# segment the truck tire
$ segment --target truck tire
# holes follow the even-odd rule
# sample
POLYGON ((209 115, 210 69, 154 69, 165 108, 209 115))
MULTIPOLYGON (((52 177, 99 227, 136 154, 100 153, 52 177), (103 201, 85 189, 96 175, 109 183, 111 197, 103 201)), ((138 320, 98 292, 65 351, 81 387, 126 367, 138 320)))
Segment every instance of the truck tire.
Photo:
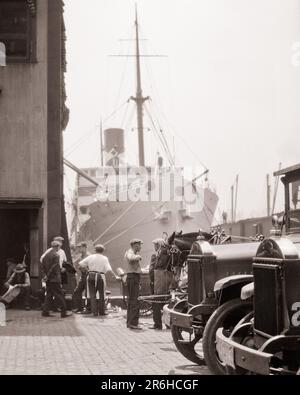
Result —
POLYGON ((186 358, 193 363, 194 363, 204 367, 205 363, 203 352, 198 352, 195 350, 195 346, 199 341, 200 343, 201 338, 199 335, 199 338, 195 338, 195 345, 192 343, 190 344, 185 344, 180 342, 183 340, 182 332, 182 328, 172 325, 171 328, 172 337, 175 345, 178 351, 186 358))
MULTIPOLYGON (((189 344, 181 342, 186 338, 184 337, 190 337, 184 335, 188 332, 184 332, 183 328, 173 325, 171 325, 171 332, 174 343, 178 351, 186 358, 193 363, 197 364, 201 366, 205 365, 204 357, 203 355, 202 348, 199 350, 194 349, 201 340, 202 336, 195 337, 193 342, 189 344)), ((174 307, 174 310, 183 313, 188 313, 188 305, 187 301, 182 301, 174 307)))
POLYGON ((219 375, 226 375, 226 369, 219 358, 216 349, 216 333, 219 328, 223 327, 229 337, 231 332, 241 319, 249 313, 253 308, 252 302, 248 301, 243 301, 239 299, 233 299, 223 304, 212 314, 205 327, 203 335, 203 344, 202 342, 204 356, 206 364, 212 374, 219 375))

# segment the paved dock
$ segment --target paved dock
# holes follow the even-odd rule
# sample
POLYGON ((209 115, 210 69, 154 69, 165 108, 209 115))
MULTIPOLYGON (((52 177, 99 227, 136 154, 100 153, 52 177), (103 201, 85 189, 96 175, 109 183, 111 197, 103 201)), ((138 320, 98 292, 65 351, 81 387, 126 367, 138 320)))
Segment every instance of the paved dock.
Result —
POLYGON ((52 318, 42 318, 39 311, 27 311, 7 310, 6 327, 0 327, 0 375, 42 375, 46 374, 61 375, 172 375, 177 374, 188 375, 195 374, 200 375, 209 374, 207 368, 192 364, 179 353, 173 343, 170 330, 156 331, 149 329, 152 324, 152 318, 144 318, 140 320, 145 330, 141 331, 132 331, 126 328, 125 311, 116 309, 109 316, 102 318, 74 314, 66 319, 61 319, 57 313, 52 318))

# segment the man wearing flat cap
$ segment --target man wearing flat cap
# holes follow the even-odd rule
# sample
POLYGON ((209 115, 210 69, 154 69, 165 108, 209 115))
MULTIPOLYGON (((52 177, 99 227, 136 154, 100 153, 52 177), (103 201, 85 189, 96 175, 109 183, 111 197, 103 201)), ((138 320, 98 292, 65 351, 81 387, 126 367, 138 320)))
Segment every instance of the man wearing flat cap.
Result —
POLYGON ((60 261, 60 257, 58 252, 62 244, 58 241, 53 241, 51 244, 51 248, 42 258, 41 271, 43 280, 46 284, 46 297, 45 302, 43 308, 42 317, 50 317, 49 311, 54 296, 59 303, 61 308, 61 317, 64 318, 68 316, 67 311, 66 304, 62 288, 62 283, 60 261))
MULTIPOLYGON (((67 263, 67 258, 65 252, 62 247, 64 242, 64 238, 61 236, 57 236, 53 238, 53 241, 59 243, 59 247, 57 252, 59 256, 59 262, 61 270, 62 284, 65 285, 69 282, 68 281, 67 270, 65 266, 67 263)), ((45 256, 47 253, 51 251, 51 248, 50 248, 43 254, 40 260, 42 263, 42 260, 45 256)))
POLYGON ((143 329, 139 326, 139 300, 138 302, 140 283, 141 267, 140 263, 143 258, 139 255, 143 242, 138 239, 133 239, 130 243, 131 248, 127 250, 124 257, 127 276, 128 299, 127 314, 127 328, 135 330, 139 330, 143 329))

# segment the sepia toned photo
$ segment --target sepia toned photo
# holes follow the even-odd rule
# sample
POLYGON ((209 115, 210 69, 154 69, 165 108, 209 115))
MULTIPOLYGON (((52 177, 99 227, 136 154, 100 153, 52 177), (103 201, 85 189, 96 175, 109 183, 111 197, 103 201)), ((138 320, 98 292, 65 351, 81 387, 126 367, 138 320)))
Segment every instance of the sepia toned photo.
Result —
POLYGON ((199 391, 204 380, 217 376, 290 376, 300 373, 300 0, 85 0, 0 0, 0 376, 96 376, 96 389, 125 392, 179 390, 199 391))

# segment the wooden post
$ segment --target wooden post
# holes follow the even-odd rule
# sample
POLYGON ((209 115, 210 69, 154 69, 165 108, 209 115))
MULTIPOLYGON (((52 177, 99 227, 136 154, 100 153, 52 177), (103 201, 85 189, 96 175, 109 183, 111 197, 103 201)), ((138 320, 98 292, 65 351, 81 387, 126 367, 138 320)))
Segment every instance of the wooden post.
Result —
POLYGON ((267 175, 267 216, 270 216, 271 215, 270 210, 271 205, 270 204, 271 194, 270 177, 268 173, 267 175))
POLYGON ((234 220, 234 185, 232 185, 231 188, 231 221, 233 224, 234 220))

